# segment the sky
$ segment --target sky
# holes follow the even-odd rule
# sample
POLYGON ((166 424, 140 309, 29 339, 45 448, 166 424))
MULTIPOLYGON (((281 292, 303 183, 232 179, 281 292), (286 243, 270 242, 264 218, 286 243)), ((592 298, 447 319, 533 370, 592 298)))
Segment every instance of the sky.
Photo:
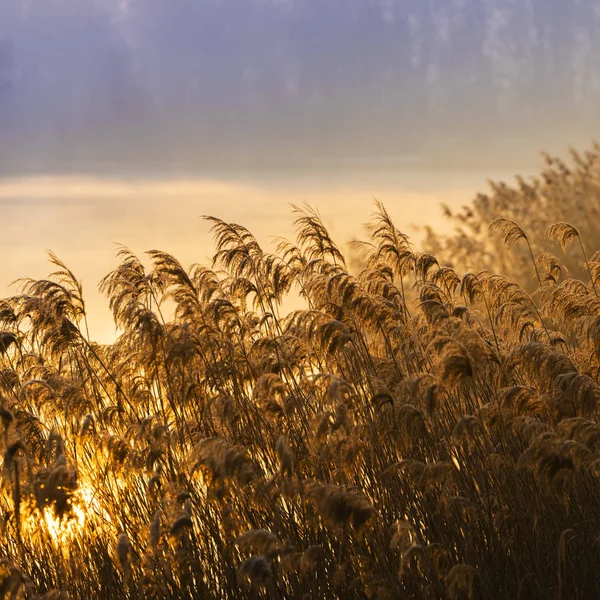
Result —
POLYGON ((0 293, 16 293, 8 284, 19 277, 43 277, 50 271, 45 252, 51 248, 84 280, 94 337, 106 341, 113 335, 107 308, 95 289, 101 277, 115 266, 116 241, 140 254, 153 247, 173 253, 186 267, 195 262, 209 264, 213 245, 201 215, 209 214, 244 224, 266 243, 272 235, 292 235, 290 205, 306 201, 317 206, 340 245, 362 234, 376 197, 383 201, 400 228, 412 234, 411 224, 431 223, 441 229, 439 202, 459 207, 487 188, 486 179, 509 180, 513 174, 533 174, 540 165, 540 150, 564 155, 569 144, 584 150, 600 135, 600 0, 564 0, 0 0, 0 208, 2 216, 0 293))
POLYGON ((242 169, 371 167, 373 163, 401 165, 410 160, 437 166, 491 168, 537 162, 537 151, 584 143, 595 137, 600 118, 600 2, 591 0, 271 0, 0 0, 0 173, 93 172, 106 174, 228 172, 242 169))

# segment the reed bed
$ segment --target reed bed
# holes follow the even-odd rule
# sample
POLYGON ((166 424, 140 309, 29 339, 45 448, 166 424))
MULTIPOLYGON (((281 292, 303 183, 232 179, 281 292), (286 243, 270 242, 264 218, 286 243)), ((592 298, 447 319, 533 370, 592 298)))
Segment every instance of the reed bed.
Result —
MULTIPOLYGON (((209 217, 215 241, 214 263, 184 269, 174 257, 154 249, 141 258, 120 247, 117 267, 100 282, 121 333, 112 345, 100 345, 89 339, 83 290, 75 275, 52 253, 53 273, 45 280, 22 279, 19 294, 0 301, 0 440, 4 457, 0 495, 0 596, 13 599, 356 598, 389 599, 600 598, 600 298, 600 255, 581 229, 561 220, 544 230, 556 254, 538 253, 539 223, 532 229, 502 213, 492 214, 488 236, 529 257, 513 277, 488 270, 460 271, 428 252, 417 252, 378 201, 365 241, 358 246, 360 272, 350 272, 347 259, 311 206, 294 207, 296 242, 279 240, 273 253, 264 249, 245 227, 209 217), (289 294, 300 294, 304 307, 285 315, 282 307, 289 294), (564 264, 577 263, 578 277, 572 277, 564 264)), ((596 153, 580 166, 588 190, 598 189, 600 170, 596 153)), ((510 197, 524 210, 532 204, 529 187, 510 197)), ((590 222, 598 209, 590 191, 589 208, 590 222)))

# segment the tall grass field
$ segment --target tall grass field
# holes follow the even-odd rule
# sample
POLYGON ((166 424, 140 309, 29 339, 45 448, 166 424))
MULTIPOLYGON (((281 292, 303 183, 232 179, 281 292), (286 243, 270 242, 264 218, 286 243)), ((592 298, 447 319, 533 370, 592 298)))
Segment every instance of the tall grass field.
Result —
POLYGON ((0 300, 0 441, 3 458, 0 493, 0 597, 8 599, 296 599, 538 599, 600 599, 600 145, 580 154, 573 149, 567 162, 546 155, 539 176, 510 184, 496 182, 457 212, 445 209, 456 233, 442 236, 428 229, 420 252, 389 216, 403 209, 376 202, 364 238, 346 251, 331 238, 316 209, 307 205, 292 208, 296 240, 279 239, 266 250, 244 226, 207 216, 215 239, 213 264, 182 266, 175 257, 155 249, 140 257, 121 246, 113 269, 100 283, 120 334, 113 344, 102 346, 89 337, 84 292, 76 274, 50 252, 51 274, 44 280, 21 279, 16 295, 0 300), (301 309, 285 311, 291 297, 301 297, 301 309))

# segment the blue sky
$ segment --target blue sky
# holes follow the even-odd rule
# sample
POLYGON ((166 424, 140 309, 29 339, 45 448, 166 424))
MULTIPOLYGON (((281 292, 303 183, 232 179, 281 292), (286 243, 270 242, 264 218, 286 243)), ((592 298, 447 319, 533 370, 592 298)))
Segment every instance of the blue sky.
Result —
POLYGON ((424 156, 438 165, 501 167, 513 160, 537 159, 537 151, 598 138, 600 95, 600 4, 591 1, 537 0, 24 0, 0 0, 0 167, 0 172, 132 172, 210 170, 262 167, 287 168, 388 160, 401 156, 424 156))

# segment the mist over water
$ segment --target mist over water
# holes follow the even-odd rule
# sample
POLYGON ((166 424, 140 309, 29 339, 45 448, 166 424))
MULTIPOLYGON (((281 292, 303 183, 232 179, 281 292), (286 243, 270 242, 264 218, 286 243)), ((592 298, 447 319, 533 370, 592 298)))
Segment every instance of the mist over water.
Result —
MULTIPOLYGON (((91 334, 100 341, 111 341, 114 331, 106 300, 97 293, 97 283, 117 264, 115 243, 122 243, 139 255, 149 249, 160 249, 173 254, 186 268, 197 262, 209 265, 214 251, 208 225, 201 216, 208 215, 243 224, 268 248, 276 235, 294 239, 293 222, 290 205, 306 201, 318 208, 333 237, 343 249, 351 239, 365 237, 363 228, 374 209, 374 197, 383 201, 401 229, 418 241, 419 235, 412 225, 432 224, 443 229, 439 207, 441 202, 457 207, 470 201, 476 192, 485 190, 488 172, 416 171, 407 169, 396 171, 390 170, 293 174, 277 171, 227 180, 106 178, 90 176, 8 177, 0 181, 0 206, 4 222, 0 246, 0 288, 6 296, 17 292, 8 284, 21 277, 45 278, 53 269, 46 259, 46 250, 53 250, 82 280, 90 314, 91 334)), ((510 179, 511 173, 497 172, 496 179, 510 179)))

